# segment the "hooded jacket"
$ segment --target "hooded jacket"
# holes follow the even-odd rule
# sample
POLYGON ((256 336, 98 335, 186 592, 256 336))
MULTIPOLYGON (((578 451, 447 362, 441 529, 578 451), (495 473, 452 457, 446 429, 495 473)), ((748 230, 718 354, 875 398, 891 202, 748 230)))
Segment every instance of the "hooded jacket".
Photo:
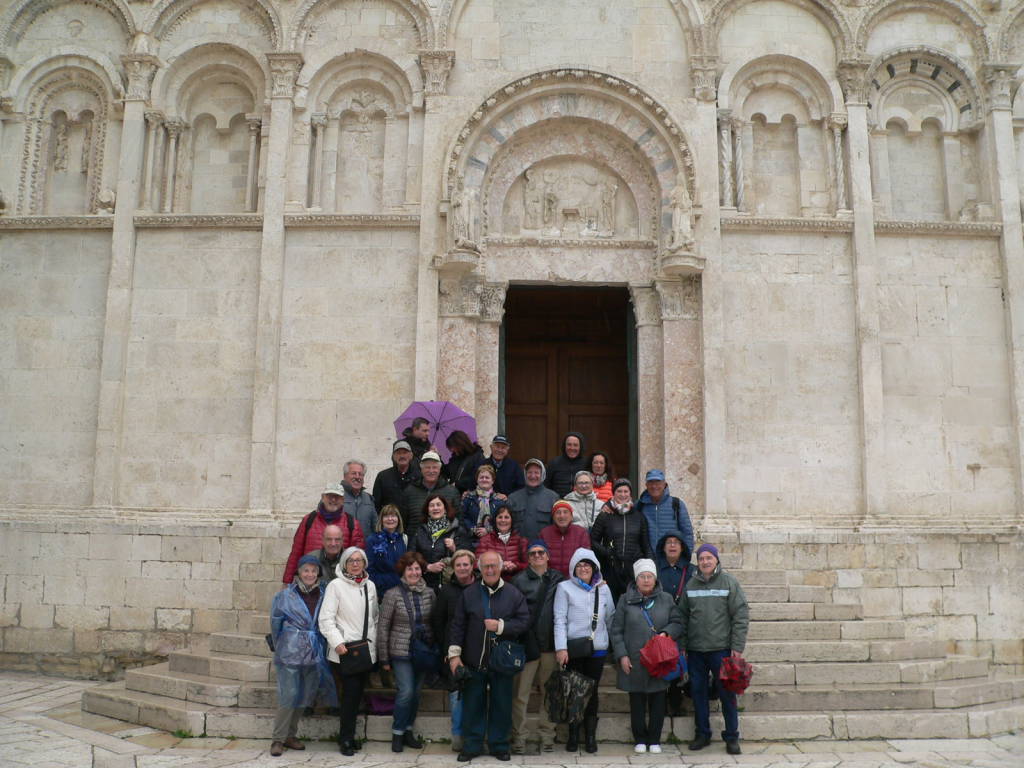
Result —
POLYGON ((554 651, 554 599, 557 586, 564 578, 561 573, 549 567, 541 576, 529 567, 514 577, 513 583, 524 595, 530 610, 530 627, 522 637, 528 661, 538 659, 541 653, 554 651))
POLYGON ((573 522, 589 531, 600 513, 603 504, 595 492, 583 495, 574 490, 563 497, 573 506, 573 522))
POLYGON ((368 604, 368 621, 366 637, 369 642, 371 658, 376 661, 377 620, 379 611, 376 587, 368 576, 359 583, 345 575, 345 564, 352 555, 358 553, 365 557, 363 550, 357 547, 350 547, 344 550, 336 570, 337 577, 324 588, 325 592, 318 618, 319 631, 327 641, 329 661, 337 662, 339 658, 336 649, 340 644, 358 641, 363 638, 363 622, 368 604))
POLYGON ((667 485, 660 501, 656 504, 646 489, 641 495, 637 503, 638 510, 643 513, 647 520, 650 543, 651 549, 656 549, 657 542, 669 531, 681 531, 684 536, 683 540, 687 548, 692 551, 694 547, 694 538, 693 529, 685 503, 680 499, 675 499, 671 496, 670 489, 667 485), (678 506, 678 518, 676 512, 678 506))
POLYGON ((321 548, 324 529, 331 524, 338 525, 342 531, 343 550, 348 547, 353 546, 362 548, 365 544, 364 533, 361 525, 353 519, 351 535, 348 523, 349 516, 343 509, 340 516, 336 521, 328 522, 324 516, 325 511, 321 501, 311 514, 315 515, 311 524, 307 528, 308 516, 304 516, 299 522, 294 535, 291 549, 282 578, 283 584, 290 584, 295 576, 299 559, 305 554, 321 548))
POLYGON ((554 524, 549 525, 540 531, 540 537, 548 547, 550 555, 549 562, 549 567, 559 571, 563 576, 567 577, 571 576, 570 561, 576 551, 582 548, 587 549, 590 545, 590 537, 587 530, 571 522, 566 530, 562 531, 554 524))
POLYGON ((681 590, 689 579, 694 570, 690 562, 691 554, 680 531, 674 530, 667 532, 658 540, 655 555, 655 561, 658 567, 658 581, 664 591, 669 594, 675 599, 681 594, 681 590), (665 552, 665 540, 670 537, 676 537, 682 544, 682 552, 679 559, 675 565, 670 565, 665 552))
POLYGON ((484 625, 485 613, 484 590, 489 595, 490 617, 499 620, 498 639, 516 638, 528 628, 530 615, 526 600, 518 588, 500 578, 495 588, 487 587, 482 580, 464 589, 458 602, 450 630, 449 657, 459 656, 464 664, 473 669, 486 667, 491 643, 485 642, 487 635, 484 625))
POLYGON ((688 651, 707 652, 721 650, 744 651, 749 624, 749 610, 745 595, 738 581, 730 574, 723 571, 719 562, 710 577, 706 577, 697 569, 687 583, 679 601, 683 623, 683 630, 680 636, 682 646, 688 651))
POLYGON ((561 454, 549 461, 547 467, 546 485, 554 491, 560 499, 573 490, 573 482, 576 472, 585 469, 586 463, 585 451, 586 447, 583 435, 578 432, 568 432, 563 439, 562 450, 561 454), (580 442, 580 454, 575 458, 569 458, 565 451, 565 441, 570 437, 576 437, 580 442))
POLYGON ((410 659, 410 648, 417 607, 419 608, 420 621, 432 637, 430 620, 435 601, 434 591, 421 579, 414 587, 401 582, 385 594, 381 604, 377 630, 377 659, 382 664, 389 664, 392 659, 410 659), (403 595, 403 591, 409 598, 408 609, 403 595), (414 613, 410 618, 409 607, 414 613))
MULTIPOLYGON (((594 570, 590 585, 585 586, 575 577, 571 575, 557 586, 554 603, 554 650, 566 650, 568 639, 590 637, 594 603, 594 589, 598 589, 598 620, 594 633, 593 644, 595 651, 608 651, 610 647, 610 634, 615 608, 609 587, 604 582, 598 565, 594 570)), ((589 549, 579 548, 570 560, 569 573, 573 573, 580 560, 586 559, 598 564, 597 556, 589 549)))
POLYGON ((509 495, 508 502, 513 514, 513 525, 523 538, 529 541, 539 537, 541 530, 551 523, 551 507, 559 498, 557 494, 545 485, 546 469, 542 462, 537 461, 541 469, 541 484, 535 487, 526 486, 509 495))
POLYGON ((605 504, 590 531, 591 547, 604 562, 615 568, 623 586, 631 581, 633 576, 632 569, 633 563, 640 557, 651 558, 652 554, 648 538, 646 519, 636 509, 635 504, 624 514, 615 510, 610 504, 605 504))
POLYGON ((651 693, 668 689, 668 681, 652 677, 640 661, 641 650, 654 633, 664 632, 676 640, 682 632, 682 615, 672 596, 663 591, 660 584, 656 584, 650 596, 643 596, 635 584, 630 584, 626 592, 619 600, 613 621, 611 633, 615 657, 617 661, 628 655, 632 664, 632 671, 627 675, 617 663, 617 688, 632 693, 651 693), (654 627, 653 632, 644 615, 645 608, 654 627))
POLYGON ((406 472, 402 473, 396 462, 392 459, 392 466, 383 470, 377 474, 373 485, 372 496, 377 514, 386 504, 393 504, 401 510, 403 504, 405 487, 421 477, 416 459, 412 459, 406 472))

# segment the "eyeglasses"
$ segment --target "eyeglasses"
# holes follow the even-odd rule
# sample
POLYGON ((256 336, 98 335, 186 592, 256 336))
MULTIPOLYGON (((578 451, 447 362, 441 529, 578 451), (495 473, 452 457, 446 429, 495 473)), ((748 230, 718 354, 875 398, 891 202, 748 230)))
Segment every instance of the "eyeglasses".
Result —
POLYGON ((500 564, 493 564, 487 563, 489 564, 481 564, 480 567, 482 569, 495 569, 500 567, 500 564))
POLYGON ((548 554, 545 550, 537 550, 536 551, 532 551, 528 553, 528 557, 539 557, 544 556, 548 554))

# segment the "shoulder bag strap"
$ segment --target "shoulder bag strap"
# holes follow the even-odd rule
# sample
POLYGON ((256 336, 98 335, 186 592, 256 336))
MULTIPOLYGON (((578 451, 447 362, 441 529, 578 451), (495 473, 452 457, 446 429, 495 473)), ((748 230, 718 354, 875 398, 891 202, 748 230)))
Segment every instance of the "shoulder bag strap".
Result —
POLYGON ((682 572, 680 576, 680 580, 675 592, 675 599, 678 600, 684 588, 687 574, 687 569, 684 563, 681 568, 682 572))
POLYGON ((653 622, 647 609, 643 606, 643 602, 641 602, 641 609, 642 613, 652 632, 656 633, 653 622))
POLYGON ((415 600, 415 613, 410 598, 410 592, 403 584, 399 586, 405 607, 409 618, 410 626, 414 628, 422 623, 422 616, 419 603, 418 596, 413 595, 413 600, 415 600))
POLYGON ((363 627, 362 640, 366 641, 368 637, 368 618, 369 612, 368 589, 365 584, 363 588, 364 602, 364 623, 363 627))
POLYGON ((599 602, 600 598, 599 585, 594 587, 595 596, 594 599, 594 607, 592 617, 590 639, 593 640, 595 636, 599 617, 599 602))

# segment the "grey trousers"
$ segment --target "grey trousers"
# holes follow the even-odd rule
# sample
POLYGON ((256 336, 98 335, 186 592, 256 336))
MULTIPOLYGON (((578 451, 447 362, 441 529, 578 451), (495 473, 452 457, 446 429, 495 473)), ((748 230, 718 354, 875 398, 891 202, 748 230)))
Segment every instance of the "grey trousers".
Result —
POLYGON ((275 718, 272 737, 272 741, 283 741, 296 735, 298 723, 304 710, 303 707, 296 708, 282 707, 278 707, 275 718))

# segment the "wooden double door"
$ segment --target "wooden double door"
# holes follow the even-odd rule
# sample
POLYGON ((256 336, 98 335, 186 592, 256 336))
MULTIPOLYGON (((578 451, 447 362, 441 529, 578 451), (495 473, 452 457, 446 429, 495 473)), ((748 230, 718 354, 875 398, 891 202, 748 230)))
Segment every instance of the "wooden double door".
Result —
POLYGON ((507 293, 505 315, 505 422, 515 458, 521 463, 533 455, 546 461, 561 452, 562 437, 569 431, 581 432, 586 438, 585 451, 602 450, 609 454, 618 475, 630 475, 633 464, 632 411, 630 353, 633 325, 626 288, 544 288, 512 286, 507 293))

